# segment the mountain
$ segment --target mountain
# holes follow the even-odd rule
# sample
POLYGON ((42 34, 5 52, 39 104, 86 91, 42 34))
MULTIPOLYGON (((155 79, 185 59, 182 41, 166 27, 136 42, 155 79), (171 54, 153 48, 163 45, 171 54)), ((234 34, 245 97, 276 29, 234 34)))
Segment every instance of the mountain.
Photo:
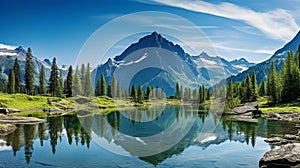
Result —
POLYGON ((233 82, 236 82, 244 80, 247 74, 251 74, 253 70, 254 71, 256 72, 257 81, 258 85, 261 81, 262 80, 266 80, 267 75, 269 72, 272 61, 275 64, 277 72, 279 72, 282 66, 287 55, 288 51, 292 51, 294 54, 298 49, 298 47, 300 43, 300 31, 299 31, 294 38, 281 48, 276 51, 269 59, 263 62, 251 67, 247 70, 237 75, 232 77, 233 82))
MULTIPOLYGON (((3 44, 0 44, 0 79, 7 79, 8 73, 9 73, 9 69, 13 68, 15 58, 18 58, 18 61, 20 65, 21 73, 21 80, 23 83, 24 79, 25 69, 26 51, 22 46, 16 47, 3 44)), ((38 85, 39 70, 43 64, 45 68, 46 78, 47 79, 49 79, 50 75, 51 67, 51 62, 47 59, 46 59, 42 61, 37 58, 38 57, 33 56, 34 68, 35 81, 35 85, 38 85)), ((65 78, 67 74, 67 69, 64 67, 59 67, 59 69, 62 73, 64 79, 65 78)))
POLYGON ((93 75, 94 83, 100 77, 101 73, 105 73, 106 81, 110 82, 112 75, 116 75, 118 80, 124 81, 131 80, 120 85, 127 89, 132 84, 136 85, 141 84, 144 89, 148 85, 163 88, 167 96, 174 94, 176 83, 177 80, 187 85, 196 86, 203 83, 207 87, 218 82, 226 77, 237 74, 254 65, 243 59, 230 62, 220 57, 212 57, 203 52, 197 56, 192 56, 187 53, 178 45, 166 39, 160 34, 153 32, 152 34, 145 36, 140 39, 136 43, 132 44, 119 55, 109 59, 106 63, 100 65, 93 70, 93 75), (194 80, 190 80, 193 78, 197 78, 194 80))

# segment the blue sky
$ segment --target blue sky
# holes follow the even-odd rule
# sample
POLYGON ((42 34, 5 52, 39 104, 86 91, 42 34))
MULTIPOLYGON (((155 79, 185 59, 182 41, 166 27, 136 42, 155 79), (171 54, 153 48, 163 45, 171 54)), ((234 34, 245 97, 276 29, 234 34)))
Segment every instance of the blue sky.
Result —
MULTIPOLYGON (((57 57, 59 64, 74 64, 81 48, 89 37, 97 30, 108 22, 118 17, 136 12, 151 11, 167 12, 184 18, 190 21, 204 32, 215 48, 220 56, 230 60, 243 57, 253 62, 260 62, 270 57, 276 49, 281 47, 292 38, 296 35, 300 28, 300 5, 299 7, 300 0, 267 0, 263 1, 259 0, 232 0, 228 1, 212 0, 199 1, 193 0, 153 0, 149 1, 143 0, 139 0, 127 1, 123 0, 77 1, 47 0, 40 1, 27 0, 1 0, 0 17, 1 22, 0 31, 0 43, 17 46, 22 45, 24 48, 31 47, 35 56, 41 59, 48 58, 57 57)), ((119 46, 113 54, 121 53, 122 47, 119 46)), ((202 43, 191 43, 192 47, 198 47, 202 43)), ((123 42, 122 46, 126 48, 126 43, 123 42)), ((131 37, 132 42, 138 40, 131 37)), ((133 36, 138 39, 141 36, 133 36)), ((203 51, 215 55, 208 51, 203 51)))

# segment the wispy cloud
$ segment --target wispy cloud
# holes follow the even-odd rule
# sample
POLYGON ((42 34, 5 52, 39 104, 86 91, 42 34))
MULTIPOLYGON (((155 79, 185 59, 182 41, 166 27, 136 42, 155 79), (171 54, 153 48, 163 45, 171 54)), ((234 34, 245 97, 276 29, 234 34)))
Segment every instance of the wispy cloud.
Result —
POLYGON ((238 20, 242 21, 256 28, 268 36, 269 38, 282 40, 286 42, 290 40, 297 32, 299 30, 299 26, 296 22, 295 18, 290 11, 278 8, 278 9, 273 10, 265 12, 259 12, 252 10, 248 8, 241 7, 234 4, 225 2, 217 4, 209 3, 204 1, 182 0, 166 0, 162 1, 158 0, 153 0, 151 1, 166 5, 185 9, 196 12, 204 13, 231 19, 238 20))

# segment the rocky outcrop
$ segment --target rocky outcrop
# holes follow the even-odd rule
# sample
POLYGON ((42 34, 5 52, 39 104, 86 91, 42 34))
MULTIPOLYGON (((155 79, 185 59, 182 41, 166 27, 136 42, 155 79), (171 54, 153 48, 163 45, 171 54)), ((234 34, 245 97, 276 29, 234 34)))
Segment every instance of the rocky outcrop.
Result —
POLYGON ((265 139, 265 142, 272 144, 279 145, 290 143, 294 143, 299 142, 300 144, 300 137, 299 135, 295 135, 287 134, 286 135, 279 137, 273 137, 265 139))
POLYGON ((300 143, 291 143, 293 144, 289 144, 281 146, 279 149, 272 150, 266 153, 265 154, 260 161, 259 164, 260 167, 300 167, 300 143))
POLYGON ((6 114, 13 113, 17 113, 22 112, 20 110, 12 108, 8 108, 2 107, 0 109, 0 113, 3 114, 8 115, 6 114))
POLYGON ((228 113, 226 114, 233 115, 235 119, 236 118, 237 121, 250 122, 258 122, 257 118, 261 116, 262 112, 258 109, 258 103, 256 102, 249 102, 244 104, 243 104, 238 107, 234 108, 231 113, 228 113))
POLYGON ((29 117, 18 117, 8 116, 10 117, 0 118, 0 123, 9 124, 33 124, 42 123, 46 122, 46 120, 37 118, 29 117))
POLYGON ((292 112, 283 112, 279 113, 269 113, 268 117, 266 118, 270 120, 274 120, 278 121, 276 120, 291 121, 300 121, 300 113, 292 112))

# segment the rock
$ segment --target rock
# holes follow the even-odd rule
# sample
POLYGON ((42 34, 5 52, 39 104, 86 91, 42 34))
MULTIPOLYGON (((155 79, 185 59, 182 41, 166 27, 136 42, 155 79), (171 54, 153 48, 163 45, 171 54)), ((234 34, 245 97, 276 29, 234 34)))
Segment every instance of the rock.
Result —
POLYGON ((17 113, 21 112, 21 110, 12 108, 8 108, 9 113, 17 113))
POLYGON ((298 133, 298 136, 300 136, 300 130, 298 133))
POLYGON ((272 120, 276 120, 291 121, 299 121, 300 115, 298 113, 292 112, 283 112, 279 113, 269 113, 268 117, 267 118, 267 119, 272 120))
POLYGON ((264 154, 259 163, 259 166, 262 167, 299 167, 300 165, 300 143, 292 143, 294 144, 290 144, 284 145, 278 149, 272 150, 264 154))
POLYGON ((46 120, 37 118, 29 117, 20 117, 8 116, 10 117, 0 118, 0 123, 11 124, 33 124, 42 123, 46 122, 46 120))
POLYGON ((9 124, 0 124, 0 135, 7 135, 15 131, 17 128, 15 125, 9 124))
POLYGON ((263 113, 259 110, 258 109, 258 103, 256 102, 247 102, 249 103, 245 103, 245 104, 238 107, 234 108, 231 114, 234 115, 244 115, 249 116, 251 115, 253 117, 261 117, 259 116, 263 113))
POLYGON ((296 135, 287 134, 283 136, 284 139, 291 140, 298 140, 299 137, 296 135))
POLYGON ((288 141, 280 137, 271 137, 273 138, 269 138, 265 139, 265 142, 272 144, 286 144, 287 142, 288 141))
POLYGON ((1 107, 0 109, 0 113, 5 115, 9 113, 8 109, 6 108, 1 107))

